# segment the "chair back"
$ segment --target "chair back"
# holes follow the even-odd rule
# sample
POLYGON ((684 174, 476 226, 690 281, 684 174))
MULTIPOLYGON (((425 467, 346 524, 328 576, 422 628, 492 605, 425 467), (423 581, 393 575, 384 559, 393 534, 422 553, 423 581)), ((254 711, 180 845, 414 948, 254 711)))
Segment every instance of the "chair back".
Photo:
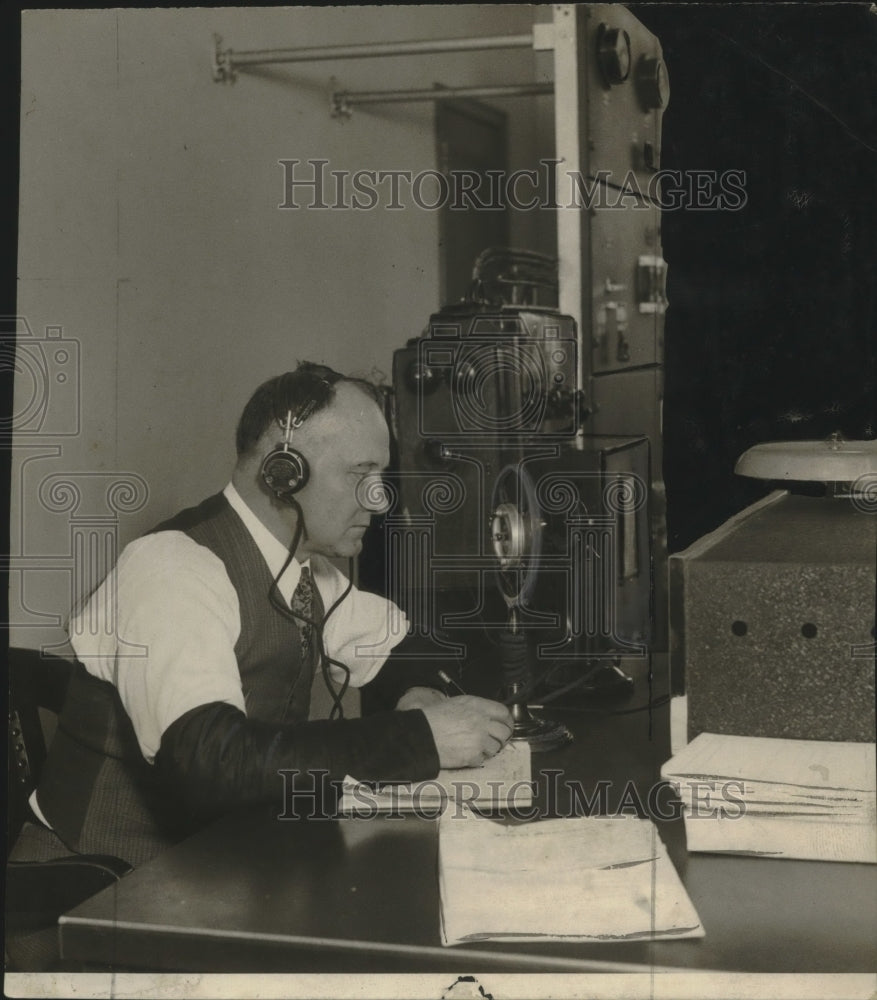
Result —
POLYGON ((63 706, 73 666, 69 660, 30 649, 11 648, 8 653, 8 784, 7 839, 8 851, 14 843, 28 812, 28 798, 38 783, 46 759, 47 749, 40 709, 59 714, 63 706))

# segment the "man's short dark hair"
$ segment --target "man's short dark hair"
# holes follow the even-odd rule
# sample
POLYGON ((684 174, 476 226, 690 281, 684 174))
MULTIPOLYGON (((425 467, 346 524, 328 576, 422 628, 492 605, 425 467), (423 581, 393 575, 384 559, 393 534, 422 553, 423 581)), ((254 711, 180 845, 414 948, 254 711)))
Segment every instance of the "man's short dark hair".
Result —
POLYGON ((308 417, 325 408, 334 399, 336 386, 340 383, 353 384, 384 410, 384 392, 378 384, 366 378, 343 375, 324 365, 303 361, 295 369, 268 380, 258 387, 245 406, 237 426, 236 443, 238 456, 251 452, 268 428, 284 421, 290 410, 294 419, 308 409, 308 417))

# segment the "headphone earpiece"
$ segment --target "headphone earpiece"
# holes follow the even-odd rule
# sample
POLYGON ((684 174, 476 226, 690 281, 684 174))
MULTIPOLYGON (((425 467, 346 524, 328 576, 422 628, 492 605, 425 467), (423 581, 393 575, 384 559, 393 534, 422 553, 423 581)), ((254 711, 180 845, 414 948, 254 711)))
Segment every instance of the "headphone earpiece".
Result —
POLYGON ((263 459, 260 472, 263 482, 279 501, 287 503, 293 502, 293 497, 307 484, 309 477, 309 466, 307 460, 301 452, 291 447, 293 431, 299 427, 314 408, 315 402, 310 400, 294 420, 291 409, 287 411, 286 419, 280 423, 284 431, 284 441, 263 459))
POLYGON ((287 502, 307 484, 309 477, 309 466, 306 458, 298 450, 281 447, 269 453, 262 462, 261 476, 264 483, 277 499, 287 502))

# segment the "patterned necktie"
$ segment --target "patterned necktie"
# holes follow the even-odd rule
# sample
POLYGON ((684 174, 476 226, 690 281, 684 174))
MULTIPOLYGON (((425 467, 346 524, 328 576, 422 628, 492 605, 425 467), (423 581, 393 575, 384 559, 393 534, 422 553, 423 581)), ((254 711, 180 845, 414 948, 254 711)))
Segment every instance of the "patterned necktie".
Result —
POLYGON ((296 617, 300 632, 302 664, 307 667, 311 659, 310 654, 313 626, 301 619, 313 620, 313 584, 309 568, 302 566, 300 578, 292 597, 291 608, 296 617))

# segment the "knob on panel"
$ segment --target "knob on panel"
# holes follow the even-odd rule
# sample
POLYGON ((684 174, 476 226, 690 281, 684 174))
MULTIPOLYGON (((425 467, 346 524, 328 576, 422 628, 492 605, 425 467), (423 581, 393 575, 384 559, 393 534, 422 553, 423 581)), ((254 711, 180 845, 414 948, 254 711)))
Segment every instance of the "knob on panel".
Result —
POLYGON ((622 83, 628 78, 631 65, 630 39, 628 33, 622 29, 612 28, 605 24, 600 24, 597 33, 597 62, 604 79, 610 86, 622 83))
POLYGON ((661 59, 653 57, 643 57, 638 63, 635 75, 635 85, 638 97, 642 106, 646 110, 664 109, 669 101, 669 79, 665 64, 661 59))

